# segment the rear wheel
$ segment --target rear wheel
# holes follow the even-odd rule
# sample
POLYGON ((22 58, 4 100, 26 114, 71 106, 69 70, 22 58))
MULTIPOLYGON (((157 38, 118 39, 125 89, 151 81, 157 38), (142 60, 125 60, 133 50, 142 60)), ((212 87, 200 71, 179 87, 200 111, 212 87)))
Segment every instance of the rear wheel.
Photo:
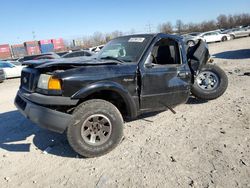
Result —
POLYGON ((95 157, 103 155, 107 153, 116 147, 119 143, 123 135, 123 119, 118 109, 111 103, 105 100, 93 99, 83 103, 78 107, 76 109, 73 114, 73 120, 67 130, 67 136, 69 143, 74 150, 81 155, 87 157, 95 157))
POLYGON ((235 39, 235 36, 234 35, 230 35, 231 39, 235 39))
POLYGON ((205 65, 204 67, 196 77, 193 85, 191 90, 192 94, 198 98, 209 100, 215 99, 219 97, 226 91, 228 84, 228 79, 224 71, 219 67, 215 65, 205 65))
POLYGON ((221 41, 225 42, 223 41, 227 41, 227 37, 225 36, 223 36, 221 40, 221 41))

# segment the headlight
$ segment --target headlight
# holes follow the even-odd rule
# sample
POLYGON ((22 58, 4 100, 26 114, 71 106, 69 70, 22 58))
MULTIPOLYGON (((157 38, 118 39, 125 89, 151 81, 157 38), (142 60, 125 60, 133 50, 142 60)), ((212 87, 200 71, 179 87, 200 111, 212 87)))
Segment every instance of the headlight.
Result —
POLYGON ((37 87, 41 89, 52 90, 61 90, 61 81, 58 79, 50 75, 45 74, 41 74, 39 78, 39 79, 37 87))

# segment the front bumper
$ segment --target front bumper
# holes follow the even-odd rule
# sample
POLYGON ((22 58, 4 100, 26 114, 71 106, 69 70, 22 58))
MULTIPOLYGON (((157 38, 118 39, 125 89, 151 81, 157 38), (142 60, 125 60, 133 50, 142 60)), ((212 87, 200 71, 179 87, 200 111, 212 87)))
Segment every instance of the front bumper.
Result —
MULTIPOLYGON (((29 119, 36 124, 42 127, 55 132, 62 133, 64 132, 72 119, 72 115, 54 110, 40 105, 34 102, 34 97, 33 100, 29 95, 27 98, 27 94, 22 92, 23 91, 19 90, 16 96, 15 101, 15 105, 24 116, 29 119), (33 101, 30 101, 30 97, 31 98, 33 101)), ((44 97, 38 97, 38 99, 37 96, 35 98, 39 103, 44 100, 44 97)), ((69 102, 68 100, 68 103, 72 104, 77 103, 77 101, 69 102)), ((61 102, 57 105, 62 105, 61 102)), ((67 101, 65 104, 66 105, 67 101)))

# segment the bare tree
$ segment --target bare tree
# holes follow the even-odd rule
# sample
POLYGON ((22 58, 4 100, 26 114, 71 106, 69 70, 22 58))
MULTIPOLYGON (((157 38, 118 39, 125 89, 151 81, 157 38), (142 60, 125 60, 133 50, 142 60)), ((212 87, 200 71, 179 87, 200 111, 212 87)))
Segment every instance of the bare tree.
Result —
POLYGON ((217 24, 219 27, 220 28, 228 28, 228 17, 226 15, 222 14, 218 16, 217 19, 217 24))
POLYGON ((236 26, 237 26, 236 16, 229 15, 227 18, 228 22, 227 25, 226 29, 227 27, 227 29, 232 28, 236 26))
POLYGON ((181 20, 177 20, 176 23, 176 25, 175 25, 177 33, 180 34, 182 33, 184 29, 184 25, 182 21, 181 20))
POLYGON ((116 38, 123 35, 124 34, 120 31, 117 30, 111 33, 111 39, 116 38))
POLYGON ((250 15, 248 14, 242 14, 241 17, 241 25, 246 25, 250 24, 250 15))
POLYGON ((167 22, 162 24, 161 23, 158 27, 158 30, 163 33, 173 33, 173 27, 171 23, 172 22, 167 22))
POLYGON ((105 40, 104 38, 105 38, 103 34, 100 32, 95 32, 92 37, 93 45, 95 45, 95 46, 103 44, 105 40))
POLYGON ((211 20, 212 21, 205 21, 201 23, 200 27, 200 31, 202 31, 202 32, 214 30, 218 28, 215 21, 211 20))
POLYGON ((187 23, 186 30, 187 33, 194 32, 199 32, 200 30, 199 24, 189 23, 188 25, 187 23))

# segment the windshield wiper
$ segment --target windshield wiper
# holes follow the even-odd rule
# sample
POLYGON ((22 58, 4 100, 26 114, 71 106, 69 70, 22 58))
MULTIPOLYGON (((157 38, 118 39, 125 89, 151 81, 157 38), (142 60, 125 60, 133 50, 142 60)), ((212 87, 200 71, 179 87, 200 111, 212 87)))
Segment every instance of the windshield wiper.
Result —
POLYGON ((109 60, 113 60, 117 61, 121 63, 124 63, 124 61, 120 59, 116 58, 112 56, 105 56, 107 57, 103 57, 99 58, 102 59, 106 60, 104 59, 109 60))

